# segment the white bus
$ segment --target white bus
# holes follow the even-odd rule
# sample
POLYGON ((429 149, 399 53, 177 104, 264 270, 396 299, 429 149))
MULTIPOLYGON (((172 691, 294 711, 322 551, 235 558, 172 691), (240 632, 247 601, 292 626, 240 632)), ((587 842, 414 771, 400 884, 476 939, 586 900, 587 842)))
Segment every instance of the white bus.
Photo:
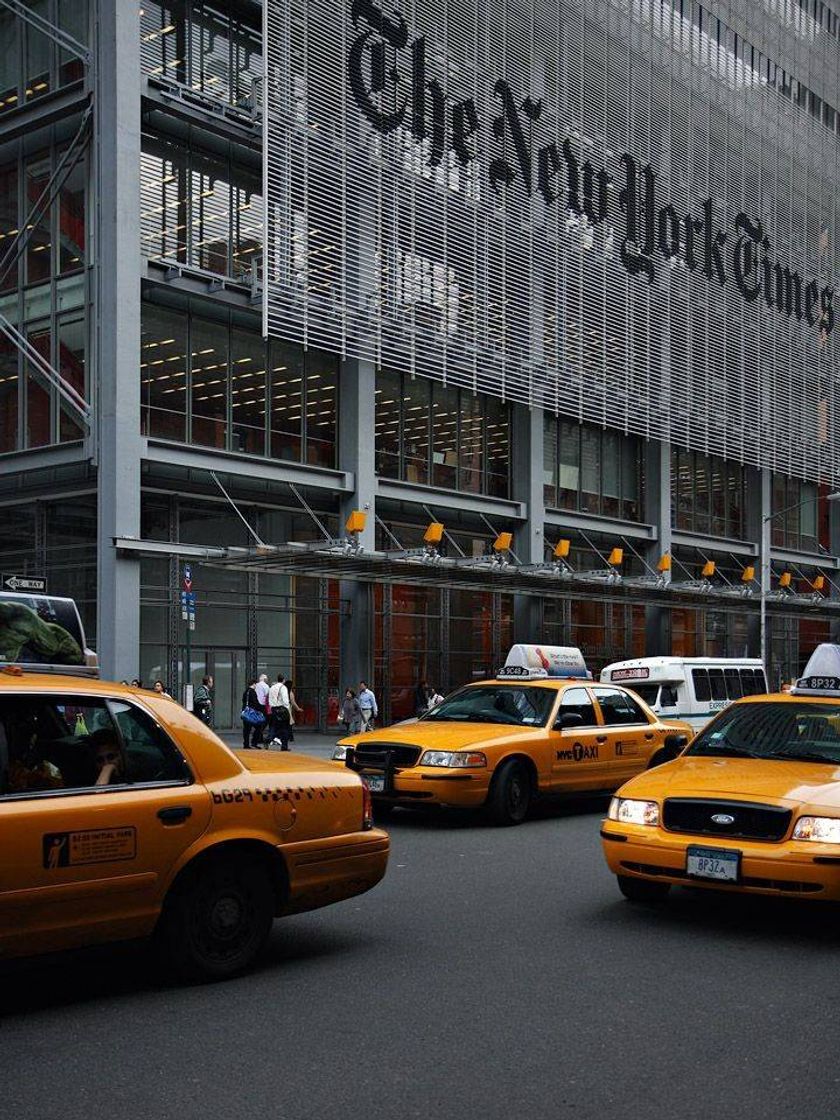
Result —
POLYGON ((613 663, 603 669, 600 679, 602 683, 619 683, 633 690, 662 718, 679 718, 699 730, 712 717, 734 700, 746 696, 768 692, 764 669, 760 659, 713 658, 701 657, 688 658, 663 656, 642 658, 613 663))
POLYGON ((55 596, 0 591, 0 666, 11 664, 32 672, 50 672, 99 677, 97 655, 88 648, 82 622, 74 600, 55 596))

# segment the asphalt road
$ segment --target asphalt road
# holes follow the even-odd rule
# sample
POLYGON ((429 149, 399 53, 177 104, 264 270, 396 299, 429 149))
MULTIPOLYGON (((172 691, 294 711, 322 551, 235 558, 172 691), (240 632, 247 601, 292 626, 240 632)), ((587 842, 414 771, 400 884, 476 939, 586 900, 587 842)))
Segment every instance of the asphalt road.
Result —
POLYGON ((519 829, 494 829, 469 814, 394 814, 392 862, 385 882, 367 896, 277 924, 265 959, 254 974, 216 986, 174 987, 160 983, 147 953, 136 947, 102 948, 34 964, 5 964, 0 975, 0 1069, 3 1115, 15 1120, 250 1118, 296 1120, 400 1120, 411 1117, 472 1118, 561 1117, 672 1120, 838 1116, 840 1022, 834 1002, 840 959, 840 912, 826 906, 743 900, 679 890, 665 907, 650 909, 623 902, 601 859, 597 834, 603 801, 545 808, 519 829))

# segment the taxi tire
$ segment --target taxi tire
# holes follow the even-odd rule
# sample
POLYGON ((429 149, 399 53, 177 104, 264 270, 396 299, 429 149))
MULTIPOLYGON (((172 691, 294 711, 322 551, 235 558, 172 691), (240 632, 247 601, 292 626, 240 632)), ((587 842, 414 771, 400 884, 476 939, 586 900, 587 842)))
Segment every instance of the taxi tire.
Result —
POLYGON ((373 798, 373 816, 375 822, 384 822, 391 818, 396 807, 394 803, 385 801, 385 802, 373 798))
POLYGON ((485 807, 491 821, 498 826, 512 826, 520 824, 525 820, 531 803, 532 787, 530 774, 525 764, 517 759, 510 759, 502 764, 495 773, 485 807))
POLYGON ((168 960, 178 975, 188 980, 207 981, 221 980, 240 974, 250 967, 266 943, 273 923, 275 907, 275 894, 268 869, 259 863, 231 856, 207 859, 193 871, 188 870, 167 900, 161 922, 160 939, 168 960))
POLYGON ((672 887, 669 883, 618 875, 617 880, 618 886, 622 894, 631 902, 652 903, 665 900, 672 887))

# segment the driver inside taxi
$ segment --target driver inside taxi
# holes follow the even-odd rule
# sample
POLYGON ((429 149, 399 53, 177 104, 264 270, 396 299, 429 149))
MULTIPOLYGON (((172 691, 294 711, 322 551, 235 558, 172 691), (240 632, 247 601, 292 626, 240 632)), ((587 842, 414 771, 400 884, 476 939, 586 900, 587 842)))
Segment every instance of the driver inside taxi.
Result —
POLYGON ((91 742, 95 752, 95 760, 98 772, 94 785, 101 786, 125 782, 125 777, 123 760, 116 735, 111 729, 101 729, 94 732, 91 736, 91 742))

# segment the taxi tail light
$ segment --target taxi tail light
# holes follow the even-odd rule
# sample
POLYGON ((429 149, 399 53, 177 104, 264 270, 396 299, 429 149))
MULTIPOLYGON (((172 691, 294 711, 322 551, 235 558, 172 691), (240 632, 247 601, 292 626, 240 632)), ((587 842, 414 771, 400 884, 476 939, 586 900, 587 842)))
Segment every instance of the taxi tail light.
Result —
POLYGON ((369 830, 373 828, 374 821, 373 818, 373 805, 372 798, 369 787, 366 781, 362 777, 363 802, 362 825, 362 830, 369 830))

